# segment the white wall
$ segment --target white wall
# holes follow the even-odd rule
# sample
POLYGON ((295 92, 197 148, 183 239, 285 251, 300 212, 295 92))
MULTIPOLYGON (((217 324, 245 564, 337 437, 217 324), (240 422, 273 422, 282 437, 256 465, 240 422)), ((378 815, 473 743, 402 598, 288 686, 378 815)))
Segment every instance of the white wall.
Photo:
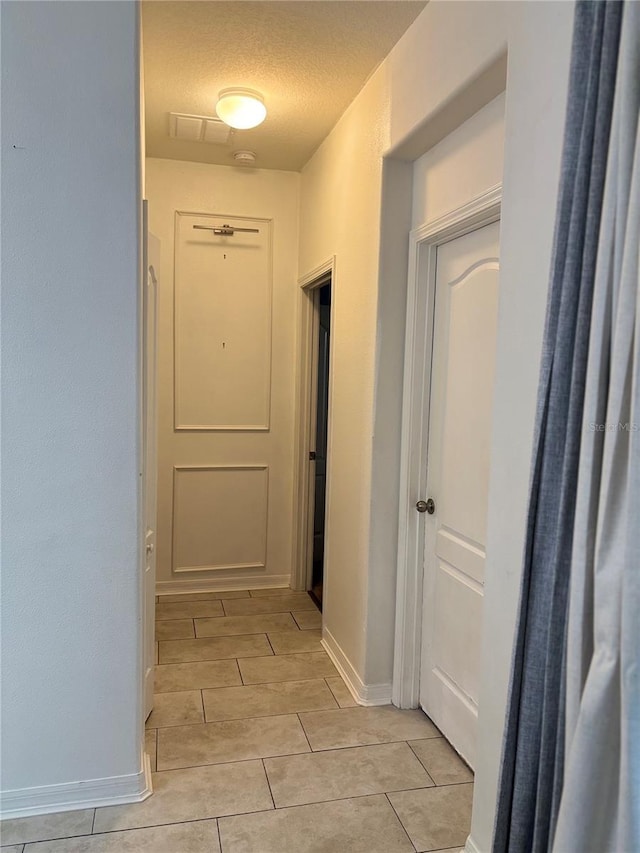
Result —
POLYGON ((296 264, 298 233, 299 173, 230 167, 150 158, 146 162, 146 194, 149 201, 149 229, 161 240, 161 263, 158 306, 158 521, 157 578, 159 591, 175 590, 181 586, 219 584, 233 588, 287 582, 291 571, 295 346, 296 264), (273 340, 271 395, 271 426, 269 432, 255 433, 176 432, 173 427, 174 235, 176 211, 273 219, 273 340), (267 549, 267 572, 249 576, 246 571, 172 573, 171 549, 173 466, 188 464, 249 464, 269 464, 269 539, 267 549))
POLYGON ((488 523, 485 617, 479 723, 479 748, 474 799, 472 838, 480 851, 490 850, 513 637, 519 595, 539 368, 546 303, 566 103, 573 16, 573 2, 528 2, 506 5, 509 9, 509 71, 507 91, 504 188, 501 229, 501 274, 488 523))
MULTIPOLYGON (((403 226, 404 258, 408 257, 408 232, 414 212, 411 191, 405 188, 412 175, 409 164, 405 173, 394 159, 395 153, 425 151, 424 144, 440 140, 443 128, 462 123, 501 92, 504 85, 499 62, 506 49, 505 4, 489 2, 442 2, 432 0, 386 59, 383 67, 387 81, 384 103, 379 108, 388 111, 388 141, 383 153, 387 156, 385 173, 390 179, 382 185, 383 199, 392 198, 397 212, 402 194, 408 222, 403 223, 398 212, 391 219, 385 208, 377 247, 380 257, 378 280, 377 355, 375 376, 374 440, 371 459, 373 488, 369 526, 368 624, 365 681, 387 685, 392 679, 392 659, 388 650, 393 648, 397 542, 397 510, 399 499, 399 454, 401 426, 404 338, 404 309, 406 297, 407 261, 401 265, 397 250, 403 226), (498 68, 481 87, 474 86, 479 74, 492 67, 498 68)), ((462 197, 471 188, 463 182, 455 189, 445 177, 440 194, 426 200, 421 193, 415 202, 432 218, 439 207, 456 207, 456 192, 462 197)), ((444 143, 440 150, 453 156, 444 143)), ((433 174, 437 173, 435 148, 433 174)))
POLYGON ((479 111, 437 145, 419 158, 413 165, 413 189, 411 227, 417 228, 459 207, 502 181, 503 177, 503 166, 505 98, 504 92, 479 111))
POLYGON ((425 124, 464 92, 477 75, 506 50, 508 25, 506 3, 487 0, 467 0, 459 3, 447 0, 432 0, 391 52, 386 62, 389 79, 391 105, 390 124, 390 148, 400 146, 419 127, 425 124))
POLYGON ((2 777, 4 810, 31 805, 39 795, 43 809, 54 810, 73 797, 82 797, 83 781, 116 777, 130 793, 139 787, 142 724, 139 703, 141 668, 138 550, 138 403, 137 386, 138 214, 136 8, 132 3, 3 3, 2 8, 2 271, 3 425, 2 712, 2 777), (72 792, 50 786, 79 783, 72 792))
MULTIPOLYGON (((367 686, 382 687, 391 681, 391 654, 393 644, 396 519, 389 496, 397 495, 397 449, 399 445, 404 322, 400 312, 388 308, 405 304, 406 266, 399 261, 399 229, 391 227, 386 206, 399 208, 399 194, 416 222, 455 207, 454 192, 474 194, 472 174, 466 170, 456 190, 439 180, 436 148, 421 161, 431 165, 413 208, 403 167, 382 166, 382 153, 398 151, 450 108, 471 117, 474 80, 509 48, 509 71, 506 102, 501 294, 489 521, 486 597, 486 640, 483 655, 485 682, 480 708, 480 737, 472 838, 478 849, 489 851, 522 549, 534 410, 564 114, 573 4, 539 2, 503 3, 432 0, 374 75, 303 171, 301 190, 300 273, 304 273, 333 252, 337 259, 334 349, 335 388, 330 466, 331 490, 325 624, 356 677, 367 686)), ((502 122, 490 111, 502 109, 497 102, 474 121, 492 120, 476 128, 489 146, 502 136, 502 122)), ((500 156, 494 162, 499 174, 500 156)))
POLYGON ((390 701, 390 683, 393 664, 398 524, 401 415, 404 360, 404 337, 408 264, 407 238, 411 220, 412 164, 386 158, 383 162, 382 189, 382 206, 379 234, 383 239, 379 241, 379 285, 375 296, 377 304, 376 334, 375 387, 371 457, 373 461, 371 477, 367 599, 366 657, 363 679, 375 702, 390 701))

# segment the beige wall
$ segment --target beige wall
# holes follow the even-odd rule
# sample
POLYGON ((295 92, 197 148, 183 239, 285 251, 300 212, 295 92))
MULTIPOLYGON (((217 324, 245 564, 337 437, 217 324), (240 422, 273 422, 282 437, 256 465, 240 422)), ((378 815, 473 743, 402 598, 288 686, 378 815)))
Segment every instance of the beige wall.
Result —
POLYGON ((414 131, 417 124, 435 112, 478 72, 504 51, 505 26, 499 4, 482 4, 482 14, 473 3, 443 4, 431 2, 365 86, 302 172, 299 273, 303 275, 331 254, 336 254, 336 295, 333 310, 333 400, 329 467, 328 546, 326 561, 325 630, 353 676, 382 698, 390 696, 395 610, 395 559, 397 544, 398 478, 407 250, 411 211, 411 168, 402 163, 383 160, 383 155, 414 131), (456 60, 440 44, 440 29, 444 38, 464 39, 465 58, 456 60), (430 55, 425 44, 438 44, 430 55))
MULTIPOLYGON (((473 104, 475 81, 508 50, 501 250, 502 264, 489 516, 484 649, 474 819, 469 850, 490 850, 490 844, 522 551, 534 411, 564 115, 573 4, 560 2, 485 3, 432 0, 355 100, 301 174, 300 274, 335 253, 337 269, 334 346, 334 402, 329 473, 331 487, 325 628, 342 655, 345 669, 382 699, 391 680, 395 601, 398 487, 407 237, 412 212, 415 222, 456 206, 465 194, 474 195, 473 175, 464 164, 456 185, 441 184, 434 152, 422 159, 425 182, 412 203, 406 165, 381 158, 422 138, 448 113, 468 118, 499 93, 473 104)), ((502 137, 501 100, 472 122, 489 147, 502 137)), ((501 158, 496 150, 495 175, 500 173, 501 158)))
POLYGON ((159 590, 216 585, 235 587, 288 583, 291 570, 294 380, 294 348, 299 174, 290 172, 252 170, 149 158, 146 163, 146 193, 149 200, 149 228, 161 241, 161 263, 158 308, 158 463, 158 551, 157 577, 159 590), (174 233, 176 211, 273 219, 273 311, 271 409, 271 424, 268 432, 256 433, 176 432, 173 427, 174 233), (269 465, 269 512, 270 520, 266 570, 172 573, 171 551, 173 476, 174 465, 234 465, 269 465))
POLYGON ((343 650, 360 677, 365 667, 365 634, 368 544, 371 480, 371 456, 378 252, 381 204, 382 152, 387 143, 388 113, 384 110, 386 78, 383 68, 376 73, 302 172, 301 189, 299 275, 304 276, 332 255, 336 254, 336 271, 332 294, 332 395, 329 442, 329 498, 327 522, 328 538, 325 554, 324 626, 343 650))

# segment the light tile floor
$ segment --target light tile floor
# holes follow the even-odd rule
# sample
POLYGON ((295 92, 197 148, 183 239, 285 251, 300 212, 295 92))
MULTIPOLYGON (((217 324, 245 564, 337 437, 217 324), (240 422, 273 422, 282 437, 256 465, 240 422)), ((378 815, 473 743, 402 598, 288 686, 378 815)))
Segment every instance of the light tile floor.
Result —
POLYGON ((470 826, 473 775, 421 711, 400 711, 390 706, 371 708, 358 707, 320 644, 321 618, 309 596, 285 590, 163 596, 157 605, 158 658, 155 706, 146 726, 146 749, 152 761, 154 795, 142 803, 4 821, 0 827, 1 853, 390 853, 455 853, 464 845, 470 826))

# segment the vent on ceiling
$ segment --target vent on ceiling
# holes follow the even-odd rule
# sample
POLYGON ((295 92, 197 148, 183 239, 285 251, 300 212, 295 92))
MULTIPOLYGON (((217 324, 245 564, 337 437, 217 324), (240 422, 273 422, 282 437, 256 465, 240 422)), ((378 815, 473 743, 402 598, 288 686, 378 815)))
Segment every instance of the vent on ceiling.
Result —
POLYGON ((220 144, 227 144, 231 136, 232 129, 218 118, 175 113, 169 113, 169 133, 170 137, 182 140, 220 144))

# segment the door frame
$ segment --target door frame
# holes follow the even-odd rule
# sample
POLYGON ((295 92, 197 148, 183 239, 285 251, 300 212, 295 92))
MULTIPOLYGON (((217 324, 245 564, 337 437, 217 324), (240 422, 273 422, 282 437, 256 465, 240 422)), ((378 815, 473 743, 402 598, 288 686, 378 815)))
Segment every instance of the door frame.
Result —
POLYGON ((143 497, 142 504, 143 546, 143 615, 144 629, 143 652, 145 723, 152 709, 154 676, 156 575, 157 511, 157 477, 158 465, 157 442, 157 381, 158 373, 157 360, 158 324, 158 287, 160 240, 149 231, 147 214, 145 229, 145 249, 144 253, 145 275, 143 300, 142 335, 143 359, 142 388, 143 413, 142 462, 143 497), (149 363, 149 339, 153 335, 153 364, 149 363), (153 286, 153 303, 148 297, 153 286), (153 258, 158 264, 158 270, 151 262, 153 258), (149 520, 152 523, 150 539, 149 520), (150 582, 152 591, 150 598, 149 591, 150 582))
POLYGON ((392 698, 393 704, 401 708, 419 708, 423 598, 425 517, 414 509, 416 502, 426 497, 430 391, 431 380, 437 249, 439 245, 500 220, 502 184, 497 185, 439 218, 430 221, 410 232, 403 391, 396 599, 396 612, 392 698))
MULTIPOLYGON (((293 540, 291 585, 294 590, 308 591, 311 587, 314 503, 314 493, 308 455, 311 448, 316 411, 319 319, 318 300, 320 288, 330 281, 332 286, 332 318, 335 304, 336 258, 332 256, 324 262, 298 280, 297 321, 297 363, 294 446, 293 540)), ((327 433, 328 437, 327 458, 330 459, 334 337, 332 333, 329 343, 329 393, 327 433)), ((329 505, 331 482, 330 468, 327 464, 326 495, 326 505, 329 505)), ((329 531, 329 519, 326 515, 325 528, 325 554, 329 531)))

